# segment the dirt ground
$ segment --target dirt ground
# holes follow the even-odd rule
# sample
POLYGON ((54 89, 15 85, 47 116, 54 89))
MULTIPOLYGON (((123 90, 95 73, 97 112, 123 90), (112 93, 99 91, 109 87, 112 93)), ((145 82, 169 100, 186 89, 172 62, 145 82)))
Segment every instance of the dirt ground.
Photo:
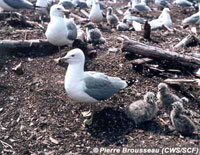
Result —
MULTIPOLYGON (((152 31, 151 37, 155 41, 150 41, 143 39, 143 33, 133 31, 119 32, 115 30, 110 30, 106 23, 103 23, 102 34, 106 39, 106 43, 99 48, 95 48, 96 56, 90 54, 86 61, 86 70, 103 72, 112 76, 117 76, 126 80, 134 79, 135 83, 131 86, 117 94, 108 100, 100 103, 94 106, 97 112, 94 118, 94 123, 88 127, 84 127, 84 119, 82 112, 89 111, 90 105, 86 103, 74 103, 68 96, 64 89, 64 80, 66 68, 56 65, 54 59, 60 57, 57 47, 54 51, 27 50, 26 52, 22 52, 17 49, 12 53, 1 55, 0 66, 0 154, 16 154, 20 155, 31 154, 37 154, 60 155, 76 153, 77 154, 93 154, 92 150, 95 147, 119 148, 123 147, 132 148, 142 148, 185 147, 199 147, 200 143, 199 126, 200 118, 193 118, 197 126, 197 130, 194 135, 188 137, 184 137, 177 133, 169 131, 170 119, 164 115, 162 109, 160 109, 156 118, 149 122, 137 127, 126 118, 123 112, 124 107, 136 100, 141 99, 147 91, 157 92, 157 85, 164 80, 168 78, 182 78, 191 79, 195 77, 191 69, 166 61, 155 60, 149 65, 157 65, 159 69, 177 69, 182 72, 157 72, 150 70, 147 65, 135 66, 130 63, 131 56, 120 51, 116 52, 109 52, 110 47, 120 49, 122 43, 116 38, 122 34, 129 37, 131 39, 139 41, 149 45, 156 46, 166 50, 174 51, 185 54, 199 52, 199 46, 186 48, 174 49, 173 46, 190 33, 188 29, 183 29, 180 24, 184 18, 196 12, 194 9, 186 12, 181 8, 173 6, 171 12, 174 28, 180 31, 172 32, 165 30, 152 31), (18 75, 11 69, 18 64, 22 62, 23 74, 18 75), (159 119, 163 119, 167 124, 165 124, 159 119)), ((43 31, 36 27, 26 27, 19 23, 12 24, 9 17, 0 21, 0 40, 9 39, 15 40, 24 39, 45 39, 45 35, 43 31)), ((169 88, 180 97, 187 97, 191 101, 184 107, 199 114, 200 100, 199 96, 200 92, 198 85, 191 83, 187 83, 179 86, 174 85, 169 88)), ((38 14, 32 11, 21 11, 23 14, 28 16, 31 20, 35 21, 38 14)), ((161 11, 154 11, 143 16, 150 20, 158 17, 161 11)), ((61 55, 65 55, 71 48, 65 46, 62 50, 61 55)), ((127 2, 123 3, 115 4, 115 8, 120 7, 127 4, 127 2)), ((155 8, 154 4, 149 5, 155 8)), ((83 29, 85 30, 84 24, 82 24, 83 29)), ((76 24, 81 24, 77 20, 76 24)), ((139 56, 133 58, 138 58, 139 56)))

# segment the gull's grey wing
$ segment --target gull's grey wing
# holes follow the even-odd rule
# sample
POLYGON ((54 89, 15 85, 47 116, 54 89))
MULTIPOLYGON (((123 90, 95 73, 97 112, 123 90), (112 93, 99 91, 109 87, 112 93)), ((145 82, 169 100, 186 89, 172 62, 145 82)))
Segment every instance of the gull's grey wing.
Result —
POLYGON ((136 6, 135 4, 135 9, 137 9, 139 11, 150 11, 152 9, 146 5, 142 4, 137 4, 136 6))
POLYGON ((59 2, 59 5, 62 5, 64 8, 69 9, 76 7, 75 6, 71 1, 67 0, 65 1, 59 2))
POLYGON ((6 4, 15 9, 33 9, 34 8, 33 4, 27 1, 23 0, 3 0, 6 4))
POLYGON ((196 24, 200 19, 200 13, 197 13, 193 15, 184 19, 182 22, 184 24, 196 24))
POLYGON ((101 73, 93 72, 87 72, 88 75, 84 80, 86 87, 86 88, 84 91, 90 96, 96 99, 97 100, 104 100, 110 98, 113 94, 118 92, 122 89, 126 87, 127 85, 124 81, 119 78, 113 77, 109 77, 106 75, 101 73))
POLYGON ((73 21, 70 21, 66 23, 66 26, 68 31, 67 35, 67 39, 74 40, 77 38, 77 28, 73 21))

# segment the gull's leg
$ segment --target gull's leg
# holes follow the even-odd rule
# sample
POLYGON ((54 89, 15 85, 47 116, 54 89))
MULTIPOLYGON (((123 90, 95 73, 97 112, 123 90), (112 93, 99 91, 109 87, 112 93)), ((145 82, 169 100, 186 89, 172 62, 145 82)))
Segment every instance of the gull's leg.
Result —
POLYGON ((95 112, 93 107, 93 103, 90 103, 90 108, 89 112, 91 113, 90 117, 86 120, 85 124, 89 126, 92 125, 94 119, 93 119, 96 112, 95 112))

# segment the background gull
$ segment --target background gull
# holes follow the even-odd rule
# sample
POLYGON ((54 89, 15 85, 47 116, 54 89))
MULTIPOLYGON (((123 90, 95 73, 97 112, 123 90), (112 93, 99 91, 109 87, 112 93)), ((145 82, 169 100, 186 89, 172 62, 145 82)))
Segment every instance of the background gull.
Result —
POLYGON ((71 9, 75 8, 75 4, 70 0, 60 0, 58 4, 61 5, 66 9, 71 9))
POLYGON ((118 29, 116 30, 123 31, 128 31, 129 29, 129 24, 127 20, 128 19, 123 19, 122 22, 119 22, 116 28, 118 29))
POLYGON ((153 92, 148 92, 144 95, 144 99, 143 100, 139 100, 132 103, 128 106, 125 109, 125 113, 127 116, 129 118, 134 121, 135 124, 137 125, 142 123, 146 121, 152 120, 153 116, 154 118, 157 113, 158 109, 155 95, 153 92))
POLYGON ((69 12, 65 10, 63 6, 55 4, 55 5, 52 6, 50 10, 50 23, 49 23, 45 34, 49 42, 54 45, 59 47, 59 52, 60 50, 60 46, 68 45, 72 45, 77 36, 77 29, 76 24, 75 24, 73 19, 68 19, 64 18, 64 13, 67 13, 69 16, 69 12))
MULTIPOLYGON (((147 5, 145 0, 141 0, 141 2, 137 4, 133 3, 133 0, 132 3, 132 9, 137 12, 142 12, 151 11, 151 8, 147 5)), ((136 3, 137 3, 137 2, 136 1, 136 3)))
POLYGON ((166 27, 171 28, 173 26, 172 23, 171 17, 169 12, 170 12, 169 8, 164 8, 161 14, 158 18, 159 19, 155 19, 149 22, 150 25, 152 30, 161 29, 163 28, 163 25, 168 26, 166 27))
POLYGON ((161 9, 166 7, 170 7, 170 3, 166 0, 155 0, 155 4, 159 7, 157 8, 161 8, 161 9))
POLYGON ((5 11, 15 11, 21 9, 34 9, 34 7, 32 3, 26 0, 0 0, 0 8, 1 8, 5 11))
MULTIPOLYGON (((109 7, 101 1, 99 1, 100 9, 107 9, 109 7)), ((93 2, 93 0, 87 0, 86 2, 88 7, 91 8, 92 8, 93 2)))
POLYGON ((89 16, 90 21, 94 22, 95 23, 99 23, 103 20, 103 16, 100 8, 99 1, 97 0, 93 0, 92 8, 91 8, 89 16))
POLYGON ((172 125, 176 130, 178 132, 182 134, 183 135, 190 135, 194 132, 196 127, 195 126, 193 122, 185 115, 184 114, 184 108, 182 107, 182 103, 178 101, 176 103, 175 101, 172 105, 173 108, 170 114, 170 118, 172 123, 172 125))
POLYGON ((199 25, 200 23, 200 4, 198 4, 199 11, 198 12, 194 14, 189 17, 185 18, 182 22, 182 24, 186 24, 190 25, 194 24, 192 25, 199 25))
POLYGON ((172 3, 178 5, 182 7, 189 7, 193 6, 193 3, 187 0, 176 0, 172 3))
POLYGON ((130 22, 136 21, 137 22, 141 24, 144 24, 146 20, 144 18, 133 16, 131 14, 131 9, 130 8, 124 13, 125 17, 124 15, 123 20, 125 19, 130 22))

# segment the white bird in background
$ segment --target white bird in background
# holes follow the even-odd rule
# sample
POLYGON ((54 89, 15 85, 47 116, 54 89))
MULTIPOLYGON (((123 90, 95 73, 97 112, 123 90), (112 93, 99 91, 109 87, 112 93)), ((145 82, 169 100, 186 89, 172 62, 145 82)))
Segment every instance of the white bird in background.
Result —
POLYGON ((75 4, 70 0, 60 0, 58 4, 61 5, 66 9, 71 9, 75 8, 75 4))
POLYGON ((34 9, 34 7, 32 3, 26 0, 0 0, 0 8, 1 8, 5 11, 14 11, 22 9, 34 9))
POLYGON ((189 7, 193 6, 193 3, 187 0, 176 0, 172 3, 178 5, 182 7, 189 7))
POLYGON ((185 18, 182 22, 182 24, 195 25, 199 25, 200 23, 200 4, 197 6, 199 7, 199 11, 198 12, 194 14, 189 17, 185 18))
POLYGON ((161 9, 166 7, 170 7, 170 3, 168 1, 164 0, 155 0, 155 4, 159 7, 157 8, 161 8, 161 9))
POLYGON ((152 11, 150 7, 146 4, 145 0, 141 0, 141 1, 139 4, 137 0, 133 0, 135 1, 132 1, 132 9, 137 12, 143 12, 152 11))
POLYGON ((103 20, 103 16, 100 8, 99 1, 97 0, 93 0, 93 4, 92 7, 90 11, 89 17, 90 21, 94 22, 95 23, 99 23, 103 20))
POLYGON ((169 8, 164 8, 161 14, 158 18, 158 19, 153 20, 149 22, 150 25, 152 30, 162 29, 164 24, 166 26, 168 26, 166 27, 171 28, 173 26, 170 14, 169 12, 170 12, 169 8))
POLYGON ((131 14, 131 9, 130 8, 124 13, 125 17, 124 15, 123 20, 125 19, 130 22, 131 22, 135 21, 139 23, 144 24, 146 20, 144 18, 133 16, 131 14))
POLYGON ((47 16, 48 16, 50 11, 50 7, 53 5, 54 1, 55 0, 37 0, 36 5, 38 11, 41 15, 40 18, 42 21, 42 17, 47 16))
POLYGON ((54 45, 59 47, 59 52, 60 50, 60 46, 68 45, 72 45, 72 44, 77 37, 77 29, 76 24, 75 24, 73 19, 68 19, 64 18, 64 15, 65 13, 69 15, 70 12, 65 10, 63 6, 61 5, 56 5, 58 4, 54 5, 53 5, 50 10, 50 22, 48 25, 47 30, 45 34, 49 42, 54 45))

